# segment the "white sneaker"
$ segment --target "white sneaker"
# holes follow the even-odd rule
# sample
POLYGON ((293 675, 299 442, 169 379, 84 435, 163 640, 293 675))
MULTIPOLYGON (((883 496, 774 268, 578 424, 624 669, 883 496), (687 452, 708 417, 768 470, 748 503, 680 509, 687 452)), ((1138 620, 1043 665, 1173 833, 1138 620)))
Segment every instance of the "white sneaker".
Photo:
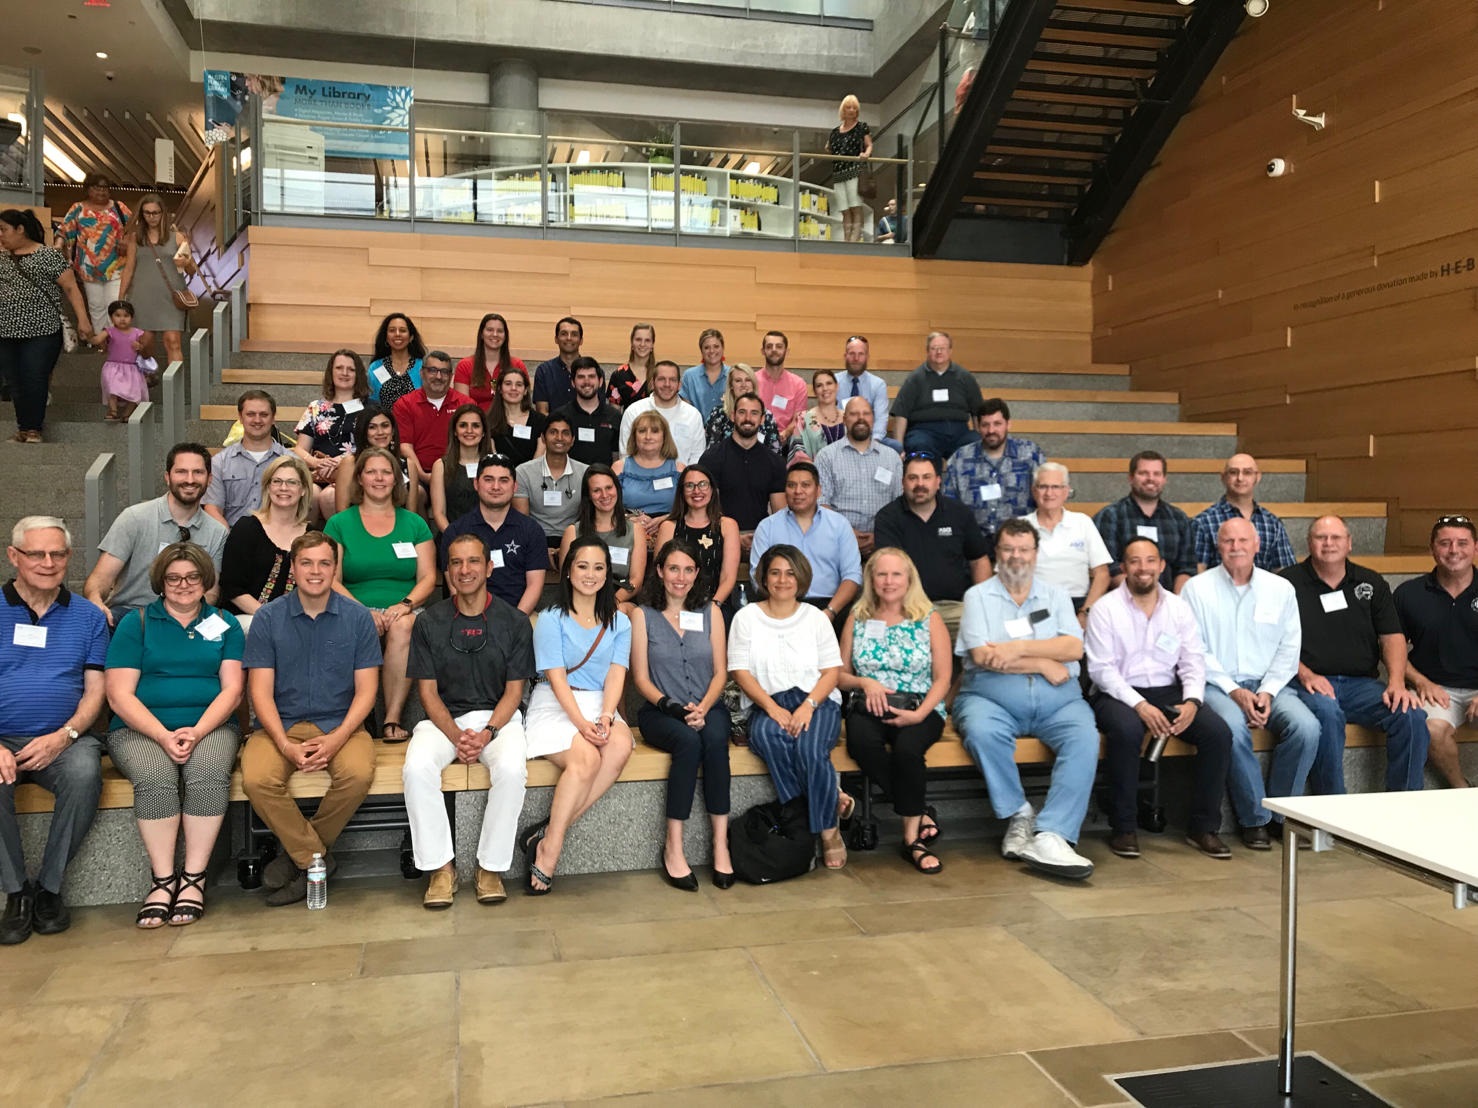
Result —
POLYGON ((1039 832, 1019 850, 1021 860, 1033 868, 1055 876, 1074 879, 1084 879, 1092 875, 1094 867, 1090 860, 1078 854, 1064 838, 1053 832, 1039 832))
POLYGON ((1031 842, 1035 833, 1035 813, 1031 810, 1011 816, 1002 845, 1002 856, 1008 860, 1014 861, 1019 860, 1025 847, 1031 842))

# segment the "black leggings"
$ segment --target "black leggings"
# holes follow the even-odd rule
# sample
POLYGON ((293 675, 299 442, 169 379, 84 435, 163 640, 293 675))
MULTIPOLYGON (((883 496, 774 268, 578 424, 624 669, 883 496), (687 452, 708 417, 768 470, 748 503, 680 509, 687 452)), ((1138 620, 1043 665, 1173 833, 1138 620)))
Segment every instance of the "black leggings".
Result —
POLYGON ((690 816, 700 763, 703 771, 703 788, 705 805, 710 815, 727 815, 730 810, 730 784, 729 745, 730 717, 726 707, 721 700, 707 712, 701 732, 695 731, 683 722, 670 717, 648 704, 643 704, 637 714, 637 721, 643 740, 650 745, 671 755, 666 804, 667 819, 685 820, 690 816))
POLYGON ((942 735, 944 720, 937 712, 931 712, 918 724, 901 728, 895 727, 864 711, 851 711, 846 717, 846 749, 870 779, 880 785, 892 798, 895 812, 904 817, 921 815, 924 811, 926 795, 925 753, 942 735))

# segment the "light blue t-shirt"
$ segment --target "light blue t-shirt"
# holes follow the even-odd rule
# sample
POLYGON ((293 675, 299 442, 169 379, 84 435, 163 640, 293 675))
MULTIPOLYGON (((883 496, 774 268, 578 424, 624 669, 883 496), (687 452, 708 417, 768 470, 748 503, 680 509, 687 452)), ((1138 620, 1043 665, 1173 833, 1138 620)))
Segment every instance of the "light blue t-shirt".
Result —
MULTIPOLYGON (((541 674, 551 669, 562 668, 569 670, 585 657, 600 630, 599 626, 590 629, 582 628, 574 617, 557 606, 541 612, 534 629, 534 644, 536 665, 541 674)), ((571 689, 602 690, 610 665, 628 666, 630 658, 630 620, 618 611, 612 626, 607 629, 597 648, 577 670, 566 675, 571 689)))

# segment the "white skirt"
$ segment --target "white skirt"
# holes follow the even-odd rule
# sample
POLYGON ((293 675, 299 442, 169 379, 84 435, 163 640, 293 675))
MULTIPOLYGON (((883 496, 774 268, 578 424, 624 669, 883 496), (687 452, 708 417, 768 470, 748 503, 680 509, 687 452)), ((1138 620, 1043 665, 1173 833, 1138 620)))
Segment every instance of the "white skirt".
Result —
MULTIPOLYGON (((557 699, 550 685, 542 680, 534 687, 525 717, 524 728, 527 741, 527 758, 531 759, 570 750, 577 731, 557 699)), ((593 721, 601 714, 604 696, 603 690, 572 689, 570 689, 580 710, 587 720, 593 721)))

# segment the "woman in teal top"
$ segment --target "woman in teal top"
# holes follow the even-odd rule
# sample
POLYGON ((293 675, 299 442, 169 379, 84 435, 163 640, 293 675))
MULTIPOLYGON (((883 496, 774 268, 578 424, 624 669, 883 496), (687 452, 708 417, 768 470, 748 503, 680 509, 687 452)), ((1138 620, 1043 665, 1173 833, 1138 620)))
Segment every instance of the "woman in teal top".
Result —
POLYGON ((898 548, 884 547, 875 552, 864 569, 862 595, 845 622, 840 642, 843 666, 838 685, 849 695, 845 714, 847 750, 866 775, 890 795, 903 824, 903 856, 922 874, 938 874, 942 865, 930 846, 941 835, 934 810, 925 803, 925 757, 928 748, 940 738, 945 720, 944 698, 952 676, 951 640, 942 619, 925 595, 912 560, 898 548))
POLYGON ((335 590, 369 608, 382 639, 384 659, 381 676, 385 707, 381 738, 388 743, 405 742, 410 735, 399 721, 411 686, 406 674, 411 632, 418 610, 432 595, 436 584, 435 547, 427 521, 404 508, 406 491, 396 459, 384 448, 372 448, 356 453, 349 508, 332 516, 323 531, 340 546, 335 590))
POLYGON ((634 748, 634 737, 619 712, 630 655, 631 622, 617 607, 608 549, 601 539, 587 534, 574 540, 560 568, 559 599, 539 616, 532 638, 541 681, 533 689, 525 719, 528 758, 544 757, 561 770, 547 820, 521 831, 518 838, 530 870, 526 889, 532 896, 549 893, 565 837, 574 821, 598 801, 619 776, 634 748))
POLYGON ((150 564, 150 583, 160 599, 120 620, 108 651, 105 687, 115 713, 107 743, 113 761, 133 785, 135 815, 153 874, 152 886, 135 920, 141 929, 192 924, 203 916, 205 873, 227 808, 230 776, 239 742, 233 719, 243 691, 244 636, 235 617, 204 602, 205 594, 216 585, 216 571, 208 553, 191 542, 167 545, 150 564), (184 871, 175 873, 177 842, 183 827, 184 871))

